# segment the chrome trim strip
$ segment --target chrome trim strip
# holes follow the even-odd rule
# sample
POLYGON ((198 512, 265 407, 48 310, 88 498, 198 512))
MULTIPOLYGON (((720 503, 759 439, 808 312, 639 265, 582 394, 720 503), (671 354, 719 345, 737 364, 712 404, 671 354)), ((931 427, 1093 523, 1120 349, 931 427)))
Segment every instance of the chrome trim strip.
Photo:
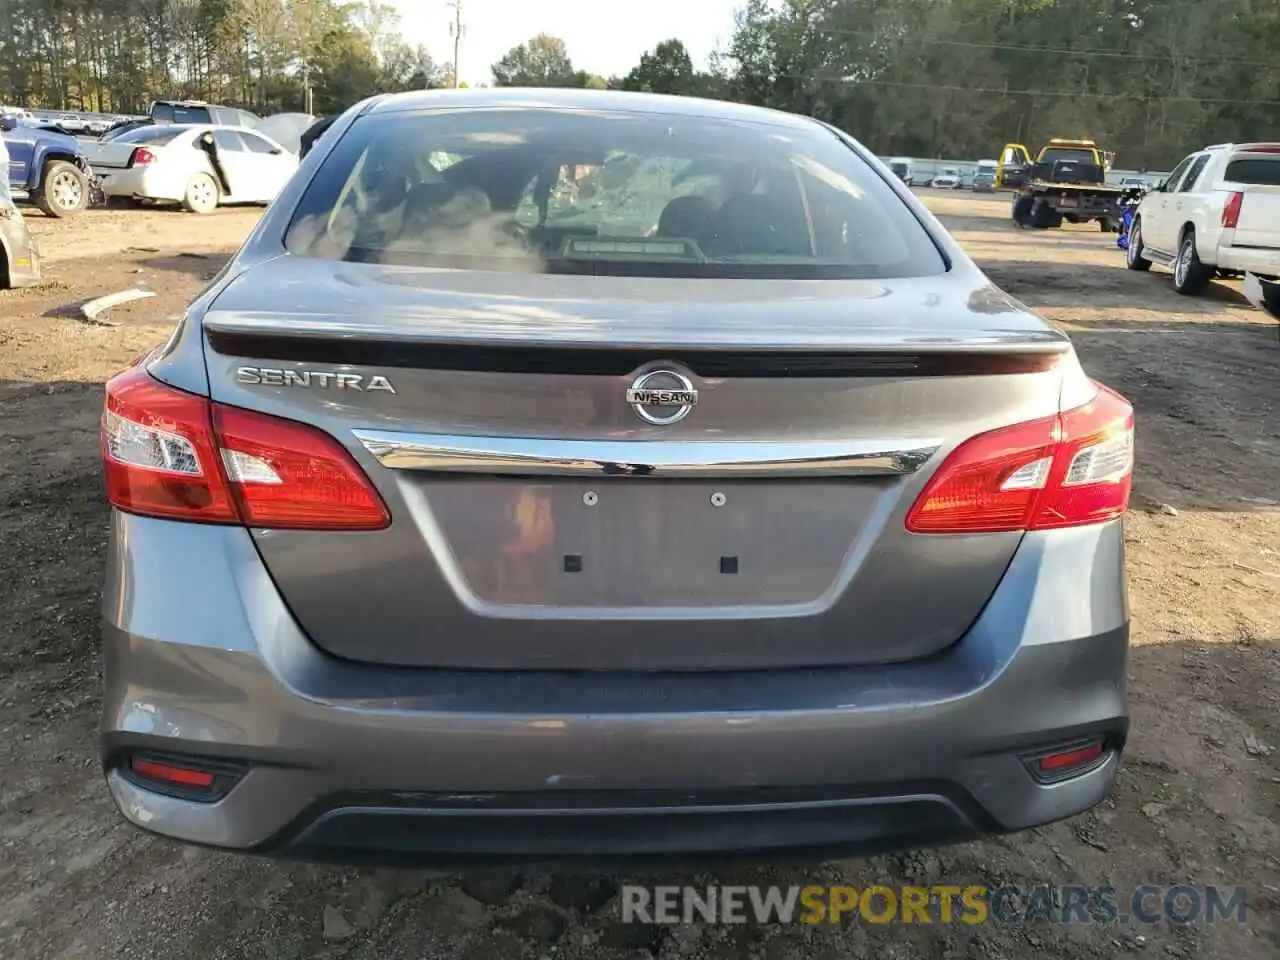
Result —
POLYGON ((913 474, 938 450, 941 440, 882 439, 814 442, 715 441, 621 441, 439 435, 357 430, 354 435, 383 466, 393 469, 515 475, 570 476, 755 477, 891 476, 913 474))

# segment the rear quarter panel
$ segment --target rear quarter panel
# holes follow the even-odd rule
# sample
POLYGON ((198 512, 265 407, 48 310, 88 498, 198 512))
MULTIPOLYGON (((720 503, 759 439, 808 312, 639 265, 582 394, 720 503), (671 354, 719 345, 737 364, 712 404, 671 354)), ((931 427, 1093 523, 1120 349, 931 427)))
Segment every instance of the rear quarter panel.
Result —
POLYGON ((27 172, 27 186, 29 190, 38 190, 42 181, 46 165, 53 160, 65 160, 73 163, 83 157, 78 144, 71 138, 58 137, 37 140, 30 167, 27 172))

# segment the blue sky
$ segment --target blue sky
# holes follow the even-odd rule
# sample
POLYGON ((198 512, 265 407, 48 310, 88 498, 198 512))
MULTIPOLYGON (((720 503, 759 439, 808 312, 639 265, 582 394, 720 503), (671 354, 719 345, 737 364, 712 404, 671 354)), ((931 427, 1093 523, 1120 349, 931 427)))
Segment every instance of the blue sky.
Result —
MULTIPOLYGON (((460 58, 462 79, 471 84, 491 81, 489 66, 511 48, 541 31, 563 38, 576 68, 605 76, 624 73, 634 66, 641 54, 666 38, 678 37, 685 43, 698 66, 705 66, 707 55, 727 41, 732 31, 733 13, 745 0, 463 0, 465 30, 460 58)), ((454 58, 449 26, 453 13, 443 0, 388 0, 401 14, 401 30, 409 44, 424 43, 437 62, 448 63, 454 58)))

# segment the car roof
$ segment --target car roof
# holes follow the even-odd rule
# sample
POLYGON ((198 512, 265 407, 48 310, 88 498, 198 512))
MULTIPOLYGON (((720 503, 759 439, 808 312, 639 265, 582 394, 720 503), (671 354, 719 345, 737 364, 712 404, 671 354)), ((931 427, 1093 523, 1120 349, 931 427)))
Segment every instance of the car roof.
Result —
POLYGON ((730 102, 688 97, 621 91, 603 91, 578 88, 482 88, 415 91, 379 96, 370 103, 365 112, 371 114, 387 114, 459 107, 476 109, 510 107, 541 107, 553 109, 601 110, 615 112, 653 113, 770 124, 795 128, 813 129, 818 122, 810 118, 771 109, 730 102))
POLYGON ((228 131, 255 135, 275 146, 285 149, 279 141, 264 132, 240 125, 208 124, 149 124, 135 129, 143 129, 176 130, 173 139, 195 132, 208 131, 228 131))
POLYGON ((186 132, 194 130, 209 130, 213 131, 226 130, 240 132, 254 133, 267 139, 272 138, 252 128, 240 125, 206 123, 190 124, 175 124, 155 124, 149 125, 160 128, 175 129, 181 132, 186 132))

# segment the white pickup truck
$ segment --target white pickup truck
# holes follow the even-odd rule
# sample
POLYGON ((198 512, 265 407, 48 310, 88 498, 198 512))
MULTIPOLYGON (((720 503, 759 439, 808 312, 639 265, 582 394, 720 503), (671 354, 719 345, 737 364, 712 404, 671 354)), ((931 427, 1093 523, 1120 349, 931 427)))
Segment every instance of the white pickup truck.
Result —
POLYGON ((1126 262, 1131 270, 1148 270, 1153 262, 1173 269, 1175 288, 1180 294, 1201 294, 1215 276, 1238 276, 1247 273, 1270 280, 1280 278, 1280 142, 1212 145, 1185 158, 1166 180, 1142 199, 1130 228, 1126 262))

